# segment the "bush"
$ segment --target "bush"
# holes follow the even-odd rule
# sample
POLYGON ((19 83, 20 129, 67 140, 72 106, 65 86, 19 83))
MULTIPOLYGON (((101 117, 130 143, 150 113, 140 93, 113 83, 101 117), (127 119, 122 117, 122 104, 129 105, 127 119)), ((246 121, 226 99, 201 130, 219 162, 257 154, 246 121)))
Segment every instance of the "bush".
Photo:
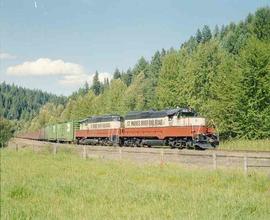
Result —
POLYGON ((11 137, 12 137, 14 132, 12 123, 8 120, 1 118, 0 119, 0 147, 2 147, 6 146, 7 143, 11 137))

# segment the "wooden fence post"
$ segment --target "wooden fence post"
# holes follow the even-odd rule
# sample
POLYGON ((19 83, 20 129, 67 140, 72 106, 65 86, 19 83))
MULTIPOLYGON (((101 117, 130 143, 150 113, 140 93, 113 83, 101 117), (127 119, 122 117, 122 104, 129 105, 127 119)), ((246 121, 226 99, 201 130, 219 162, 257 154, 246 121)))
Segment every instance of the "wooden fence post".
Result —
POLYGON ((244 174, 247 175, 248 171, 248 163, 247 156, 244 156, 244 174))
POLYGON ((163 148, 160 152, 160 165, 163 165, 164 163, 164 152, 163 148))
POLYGON ((119 159, 122 160, 122 150, 123 149, 119 148, 119 159))
POLYGON ((83 145, 83 159, 86 159, 87 157, 86 147, 87 146, 83 145))
POLYGON ((18 149, 18 145, 17 143, 15 148, 18 153, 19 147, 18 149))
POLYGON ((53 146, 53 154, 56 155, 57 153, 57 148, 56 144, 54 145, 53 146))
POLYGON ((213 154, 213 168, 214 170, 217 169, 217 157, 215 151, 213 154))

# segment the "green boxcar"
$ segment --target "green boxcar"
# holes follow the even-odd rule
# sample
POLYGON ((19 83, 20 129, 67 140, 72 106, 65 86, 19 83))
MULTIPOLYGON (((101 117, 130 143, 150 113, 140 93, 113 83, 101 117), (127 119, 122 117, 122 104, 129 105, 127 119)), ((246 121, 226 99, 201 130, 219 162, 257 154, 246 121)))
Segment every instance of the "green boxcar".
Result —
POLYGON ((66 122, 57 124, 57 141, 62 142, 71 142, 75 141, 75 132, 78 128, 79 127, 79 123, 75 121, 68 121, 70 122, 66 122))
POLYGON ((48 127, 47 125, 44 129, 45 131, 44 136, 44 140, 48 141, 49 125, 48 127))
POLYGON ((45 140, 52 141, 57 141, 57 125, 49 125, 45 127, 45 133, 44 137, 45 135, 45 140))
POLYGON ((40 129, 39 140, 46 140, 45 137, 45 128, 42 128, 40 129))

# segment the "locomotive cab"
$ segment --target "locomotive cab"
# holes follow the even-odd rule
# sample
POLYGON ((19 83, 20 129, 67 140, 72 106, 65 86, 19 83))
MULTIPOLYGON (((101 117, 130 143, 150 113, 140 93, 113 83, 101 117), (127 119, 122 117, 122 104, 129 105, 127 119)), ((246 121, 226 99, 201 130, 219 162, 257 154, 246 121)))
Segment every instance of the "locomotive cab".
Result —
POLYGON ((176 120, 174 125, 177 126, 189 128, 191 132, 192 142, 192 146, 197 149, 202 149, 215 148, 219 143, 219 139, 217 135, 215 134, 214 129, 209 128, 207 120, 205 117, 198 116, 197 112, 196 112, 192 109, 188 108, 184 108, 179 111, 176 116, 175 115, 176 120))
POLYGON ((177 118, 188 117, 196 117, 197 116, 197 112, 193 111, 195 110, 189 109, 182 109, 182 110, 178 112, 177 117, 177 118))

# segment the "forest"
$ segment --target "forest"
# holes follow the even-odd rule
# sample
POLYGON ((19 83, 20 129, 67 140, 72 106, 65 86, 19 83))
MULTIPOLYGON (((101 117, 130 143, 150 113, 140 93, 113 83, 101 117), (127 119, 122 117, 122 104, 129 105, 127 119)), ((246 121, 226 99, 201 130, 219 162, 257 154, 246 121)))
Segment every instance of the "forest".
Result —
POLYGON ((254 14, 250 14, 244 19, 237 23, 231 23, 227 25, 217 26, 212 30, 206 25, 200 29, 177 49, 173 48, 166 50, 156 51, 150 60, 141 57, 135 65, 127 70, 115 69, 112 80, 106 79, 101 82, 97 71, 95 75, 91 86, 87 83, 67 99, 37 92, 33 93, 27 90, 30 95, 20 92, 21 98, 11 94, 20 88, 3 84, 0 88, 0 106, 4 106, 4 111, 0 114, 9 119, 23 119, 23 129, 34 130, 48 124, 62 121, 82 119, 89 116, 116 113, 122 115, 130 111, 137 110, 162 109, 173 107, 178 107, 188 106, 195 109, 199 114, 208 118, 210 123, 214 125, 223 139, 239 138, 252 139, 264 139, 270 137, 270 7, 265 7, 257 10, 254 14))
POLYGON ((63 96, 58 96, 44 92, 40 90, 32 90, 17 86, 13 84, 11 86, 3 81, 0 85, 0 147, 5 145, 11 136, 12 137, 13 133, 23 128, 26 129, 25 124, 29 121, 31 121, 34 117, 38 115, 40 109, 47 103, 52 103, 55 105, 63 105, 67 102, 67 98, 63 96))
POLYGON ((12 120, 23 120, 27 121, 32 119, 39 111, 42 106, 48 102, 53 103, 57 105, 66 103, 66 97, 63 96, 59 97, 55 95, 44 92, 40 90, 32 90, 13 85, 10 85, 4 82, 0 84, 0 117, 12 120))

